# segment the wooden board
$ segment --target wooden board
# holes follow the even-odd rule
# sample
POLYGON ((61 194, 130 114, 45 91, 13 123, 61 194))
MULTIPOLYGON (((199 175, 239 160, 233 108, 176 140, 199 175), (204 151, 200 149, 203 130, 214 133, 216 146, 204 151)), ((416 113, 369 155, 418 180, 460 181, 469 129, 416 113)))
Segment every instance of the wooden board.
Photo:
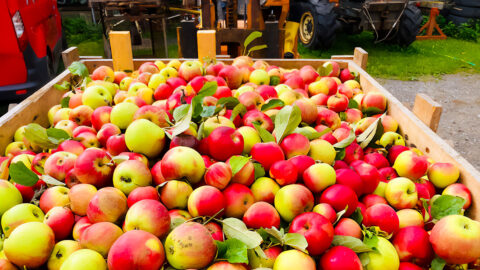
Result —
MULTIPOLYGON (((360 76, 360 83, 365 92, 375 91, 383 93, 388 98, 388 114, 395 118, 401 127, 400 132, 404 135, 408 145, 416 147, 431 157, 436 161, 453 163, 460 169, 462 182, 471 190, 473 198, 471 207, 468 212, 468 216, 480 221, 480 173, 467 161, 409 110, 397 99, 378 83, 357 64, 350 60, 338 60, 340 67, 357 71, 360 76)), ((63 93, 53 88, 54 84, 70 78, 68 70, 61 74, 30 97, 15 107, 0 119, 0 153, 4 151, 7 144, 11 142, 14 133, 17 128, 31 122, 35 122, 44 125, 48 125, 47 113, 50 107, 59 103, 63 93)), ((306 59, 267 59, 268 63, 289 69, 310 65, 317 68, 328 60, 306 59)), ((100 65, 112 66, 112 59, 91 59, 83 61, 91 72, 100 65)), ((144 62, 158 59, 142 59, 133 61, 135 70, 144 62)), ((225 59, 225 63, 231 63, 232 59, 225 59)), ((167 62, 172 59, 159 59, 167 62)))

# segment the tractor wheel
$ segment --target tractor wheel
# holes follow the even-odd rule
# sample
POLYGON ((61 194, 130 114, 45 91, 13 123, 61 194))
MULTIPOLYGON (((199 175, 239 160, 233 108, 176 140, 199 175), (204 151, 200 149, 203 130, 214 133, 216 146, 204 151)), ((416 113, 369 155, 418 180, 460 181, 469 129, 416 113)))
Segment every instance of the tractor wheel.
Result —
POLYGON ((480 8, 479 8, 464 6, 457 5, 450 10, 450 14, 461 17, 472 18, 480 18, 480 8))
POLYGON ((302 8, 303 13, 301 17, 299 29, 299 38, 301 42, 305 47, 313 49, 324 48, 329 48, 333 43, 335 39, 336 25, 336 15, 333 9, 333 5, 325 1, 314 4, 311 2, 302 2, 298 3, 302 8))
POLYGON ((471 18, 461 17, 450 14, 447 16, 447 20, 452 22, 456 25, 458 26, 464 23, 468 23, 469 20, 471 20, 471 18))
POLYGON ((402 46, 408 46, 415 41, 421 27, 422 19, 422 14, 419 8, 413 5, 408 5, 405 10, 400 21, 399 27, 395 39, 396 43, 402 46))
POLYGON ((455 3, 458 5, 472 7, 480 7, 480 1, 476 0, 455 0, 455 3))

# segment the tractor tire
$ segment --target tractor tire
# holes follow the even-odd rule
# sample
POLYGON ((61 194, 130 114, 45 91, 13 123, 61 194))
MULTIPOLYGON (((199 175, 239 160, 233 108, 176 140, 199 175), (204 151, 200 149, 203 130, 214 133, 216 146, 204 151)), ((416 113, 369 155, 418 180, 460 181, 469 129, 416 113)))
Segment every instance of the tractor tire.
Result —
POLYGON ((396 35, 394 39, 397 44, 407 47, 408 46, 415 41, 421 27, 422 21, 423 19, 422 14, 419 8, 413 5, 409 4, 406 8, 400 20, 399 27, 396 35))
POLYGON ((457 6, 453 7, 450 11, 450 14, 456 16, 475 19, 476 18, 480 18, 480 8, 456 5, 457 6))
POLYGON ((299 41, 306 47, 312 49, 318 49, 322 48, 325 49, 331 47, 335 39, 337 26, 336 14, 334 10, 333 11, 334 4, 324 0, 310 0, 307 2, 300 2, 296 4, 301 5, 302 13, 299 29, 299 41))
POLYGON ((467 23, 472 18, 461 17, 450 14, 446 17, 448 19, 446 20, 453 22, 456 26, 463 24, 463 23, 467 23))
POLYGON ((479 7, 480 9, 480 1, 476 0, 455 0, 455 2, 457 5, 471 7, 479 7))

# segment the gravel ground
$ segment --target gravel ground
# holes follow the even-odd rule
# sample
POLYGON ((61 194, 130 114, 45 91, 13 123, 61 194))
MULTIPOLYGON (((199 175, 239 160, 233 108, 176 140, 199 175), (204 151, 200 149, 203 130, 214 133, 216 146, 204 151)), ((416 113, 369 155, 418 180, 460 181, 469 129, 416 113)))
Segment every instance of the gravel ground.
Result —
POLYGON ((440 78, 429 78, 418 81, 401 81, 395 80, 377 79, 381 84, 409 108, 412 108, 416 93, 424 93, 428 95, 443 106, 443 110, 439 126, 437 133, 450 144, 459 152, 474 166, 480 170, 480 139, 479 135, 480 127, 480 74, 471 74, 461 73, 457 74, 445 75, 440 78))

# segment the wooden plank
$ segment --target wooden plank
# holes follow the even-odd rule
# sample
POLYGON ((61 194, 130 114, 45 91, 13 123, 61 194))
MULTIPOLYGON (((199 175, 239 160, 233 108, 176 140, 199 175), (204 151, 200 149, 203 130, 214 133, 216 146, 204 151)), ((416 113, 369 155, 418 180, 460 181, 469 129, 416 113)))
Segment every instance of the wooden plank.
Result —
POLYGON ((352 60, 354 59, 353 55, 332 55, 331 58, 331 60, 336 60, 334 61, 341 60, 352 60))
POLYGON ((368 52, 367 52, 363 49, 360 47, 356 47, 354 51, 353 61, 358 65, 364 70, 366 70, 367 66, 368 58, 368 52))
POLYGON ((362 89, 366 92, 374 91, 383 93, 387 97, 388 103, 388 114, 392 116, 398 123, 400 127, 400 132, 404 137, 408 146, 416 147, 433 159, 438 162, 448 162, 456 165, 460 171, 460 182, 466 185, 470 190, 472 194, 472 205, 467 212, 468 216, 476 220, 480 220, 480 172, 441 138, 426 125, 409 110, 396 98, 383 87, 358 65, 352 61, 350 61, 348 68, 359 72, 362 89))
POLYGON ((133 59, 131 43, 130 32, 128 31, 110 31, 109 34, 110 44, 112 53, 113 65, 113 69, 116 71, 121 71, 132 72, 134 68, 133 63, 133 59))
POLYGON ((424 123, 428 126, 435 132, 437 131, 439 124, 442 111, 442 106, 427 95, 419 92, 416 96, 412 112, 424 123))
POLYGON ((9 143, 13 141, 13 135, 18 128, 29 123, 37 123, 45 127, 49 125, 47 113, 51 106, 60 103, 61 98, 64 93, 54 88, 54 85, 70 79, 70 71, 67 69, 51 81, 13 108, 0 118, 0 155, 3 155, 6 147, 9 143))
POLYGON ((206 62, 215 61, 216 57, 216 31, 214 30, 200 30, 197 32, 198 59, 202 62, 206 62))
POLYGON ((65 67, 67 67, 71 65, 74 61, 78 61, 80 58, 79 53, 77 47, 71 47, 62 52, 62 59, 65 67))

